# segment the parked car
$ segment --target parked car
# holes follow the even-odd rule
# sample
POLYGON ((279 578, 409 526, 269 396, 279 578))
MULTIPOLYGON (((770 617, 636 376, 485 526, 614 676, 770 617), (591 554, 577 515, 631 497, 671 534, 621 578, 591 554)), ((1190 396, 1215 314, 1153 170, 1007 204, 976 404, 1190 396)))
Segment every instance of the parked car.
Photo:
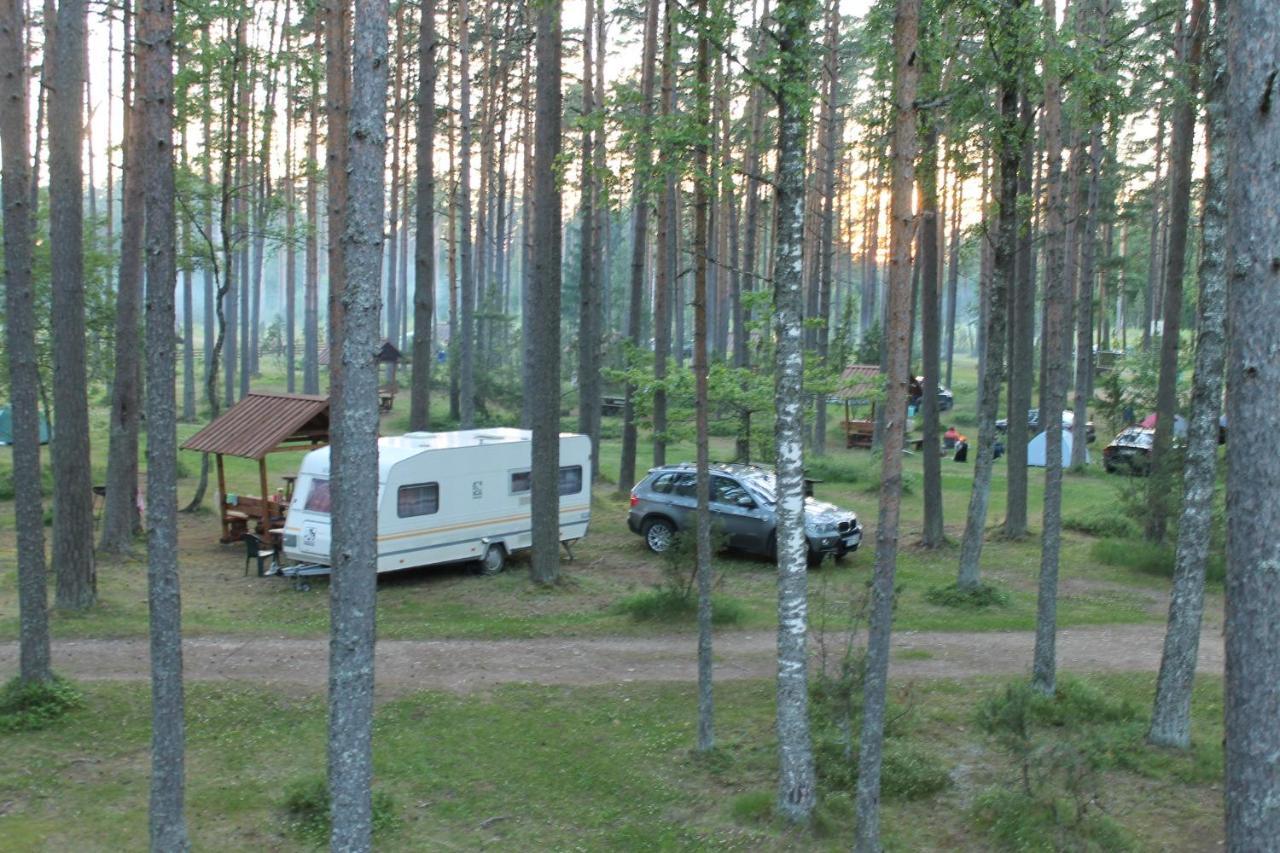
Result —
MULTIPOLYGON (((915 376, 909 384, 909 405, 918 409, 923 398, 924 380, 922 376, 915 376)), ((938 398, 938 407, 940 412, 945 412, 953 408, 954 404, 953 392, 939 385, 937 390, 938 398)))
MULTIPOLYGON (((1039 412, 1038 408, 1028 409, 1028 425, 1029 433, 1033 436, 1041 431, 1039 412)), ((1062 414, 1061 428, 1072 430, 1074 425, 1074 411, 1065 409, 1062 414)), ((1096 442, 1096 430, 1093 421, 1086 421, 1086 438, 1088 443, 1096 442)), ((996 420, 996 428, 998 432, 1005 433, 1008 429, 1008 421, 1006 417, 996 420)))
POLYGON ((1103 449, 1103 462, 1105 470, 1109 473, 1124 471, 1133 474, 1148 474, 1150 467, 1150 457, 1154 441, 1154 429, 1136 426, 1127 428, 1120 433, 1103 449))
MULTIPOLYGON (((731 548, 771 556, 776 553, 776 503, 775 478, 772 471, 758 466, 742 464, 716 464, 711 466, 710 505, 713 523, 722 527, 731 548)), ((655 467, 631 491, 628 525, 633 532, 643 536, 648 547, 656 553, 667 552, 678 532, 695 529, 696 523, 696 468, 691 463, 655 467)), ((816 564, 829 553, 838 559, 858 549, 862 539, 862 529, 855 513, 807 496, 805 502, 805 531, 811 564, 816 564)))

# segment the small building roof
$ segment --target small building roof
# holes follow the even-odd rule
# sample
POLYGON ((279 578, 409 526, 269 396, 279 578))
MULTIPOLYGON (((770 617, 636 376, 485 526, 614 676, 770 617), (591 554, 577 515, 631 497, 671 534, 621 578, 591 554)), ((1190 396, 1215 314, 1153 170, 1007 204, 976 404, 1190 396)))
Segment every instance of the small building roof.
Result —
POLYGON ((844 400, 865 400, 877 394, 883 388, 883 379, 879 365, 872 365, 854 364, 845 368, 840 379, 840 385, 836 393, 837 398, 844 400))
POLYGON ((185 442, 182 449, 260 460, 273 450, 294 443, 309 445, 329 440, 329 400, 328 396, 256 392, 253 391, 185 442))

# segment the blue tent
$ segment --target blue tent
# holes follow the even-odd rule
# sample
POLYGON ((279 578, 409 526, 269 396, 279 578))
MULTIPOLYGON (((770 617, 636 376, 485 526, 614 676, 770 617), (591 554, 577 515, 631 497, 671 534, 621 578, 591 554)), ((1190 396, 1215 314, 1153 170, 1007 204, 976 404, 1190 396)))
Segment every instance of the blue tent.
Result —
MULTIPOLYGON (((7 446, 13 444, 12 433, 12 414, 9 406, 0 407, 0 446, 7 446)), ((47 444, 49 440, 49 428, 47 420, 42 413, 39 420, 39 438, 41 444, 47 444)))

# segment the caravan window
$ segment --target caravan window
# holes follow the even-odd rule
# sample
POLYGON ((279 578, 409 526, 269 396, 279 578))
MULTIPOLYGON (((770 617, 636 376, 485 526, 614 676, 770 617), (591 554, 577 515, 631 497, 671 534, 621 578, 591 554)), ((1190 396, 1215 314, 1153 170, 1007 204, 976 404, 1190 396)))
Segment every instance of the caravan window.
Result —
POLYGON ((433 483, 402 486, 398 489, 397 512, 400 518, 412 517, 433 514, 438 512, 439 504, 438 483, 433 483))
POLYGON ((331 505, 329 481, 325 479, 316 479, 312 478, 304 506, 305 511, 329 514, 331 505))
MULTIPOLYGON (((568 466, 559 468, 559 495, 565 495, 579 494, 582 490, 582 466, 568 466)), ((527 471, 513 473, 511 476, 510 485, 511 494, 523 494, 531 491, 531 473, 527 471)))
POLYGON ((559 494, 563 496, 580 493, 582 489, 582 466, 566 466, 559 469, 559 494))

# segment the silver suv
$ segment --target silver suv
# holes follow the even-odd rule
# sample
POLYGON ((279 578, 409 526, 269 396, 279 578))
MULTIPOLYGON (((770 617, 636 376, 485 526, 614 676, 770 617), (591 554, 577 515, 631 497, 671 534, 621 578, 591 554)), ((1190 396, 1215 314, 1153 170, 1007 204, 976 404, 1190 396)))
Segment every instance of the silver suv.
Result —
MULTIPOLYGON (((772 471, 754 465, 736 464, 715 464, 711 466, 710 503, 713 524, 722 528, 730 547, 769 556, 776 554, 775 478, 772 471)), ((676 532, 696 526, 696 467, 686 463, 655 468, 631 490, 628 525, 632 532, 642 535, 651 550, 659 554, 670 549, 676 532)), ((854 513, 807 496, 805 502, 805 531, 808 542, 810 563, 818 563, 827 553, 839 558, 858 549, 862 538, 862 529, 854 513)))

